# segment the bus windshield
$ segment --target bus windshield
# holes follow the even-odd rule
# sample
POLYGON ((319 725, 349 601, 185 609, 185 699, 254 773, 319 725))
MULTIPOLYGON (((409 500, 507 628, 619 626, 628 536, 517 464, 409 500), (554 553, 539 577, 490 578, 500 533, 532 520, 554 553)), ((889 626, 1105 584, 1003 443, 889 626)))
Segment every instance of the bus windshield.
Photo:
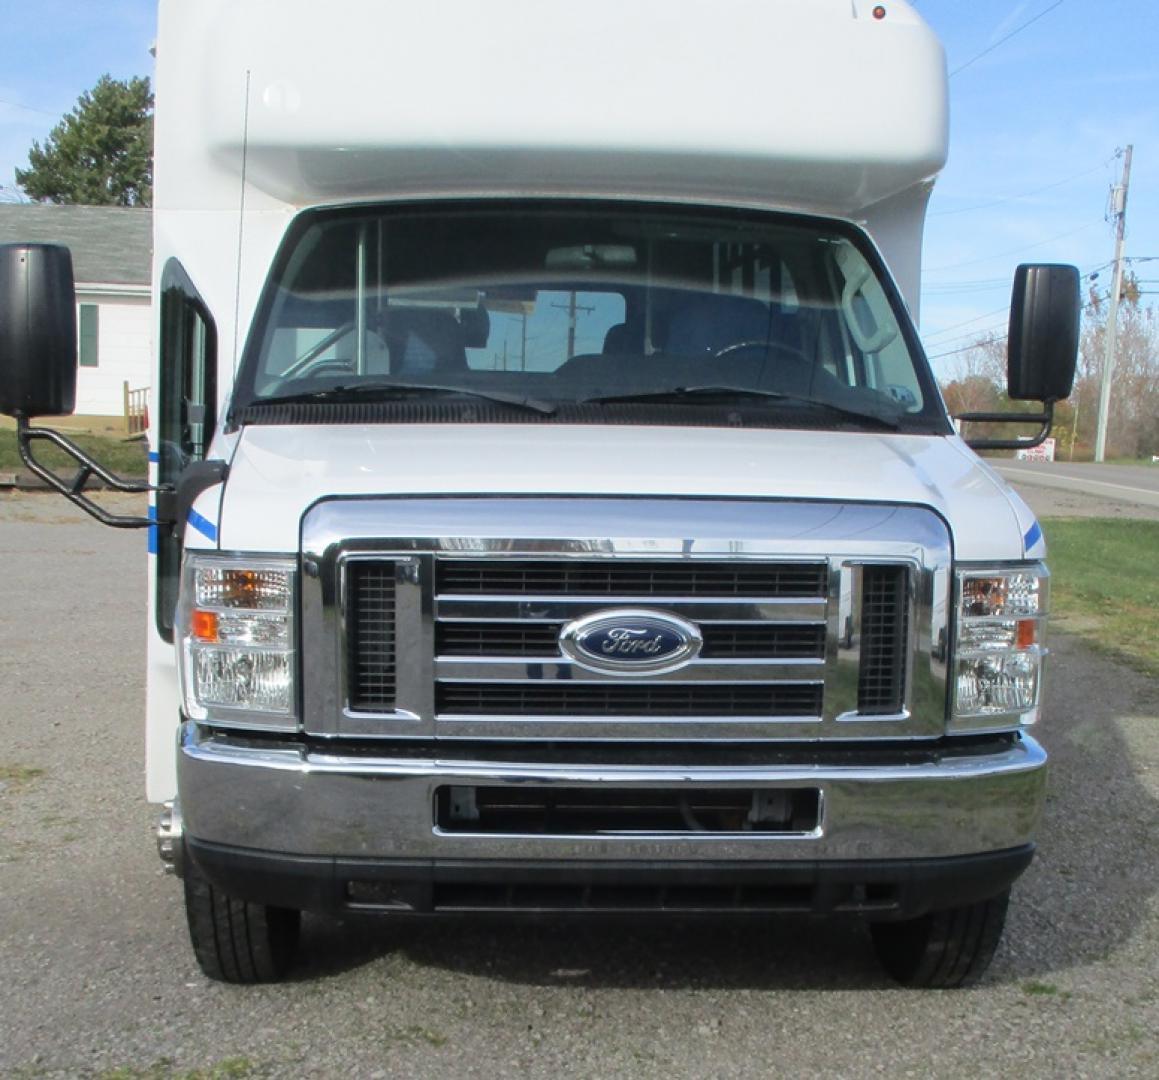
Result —
POLYGON ((536 204, 362 208, 308 213, 293 226, 275 265, 245 360, 237 398, 242 408, 301 401, 486 398, 499 407, 531 402, 538 415, 595 421, 628 405, 695 409, 706 424, 729 423, 738 407, 778 425, 847 426, 942 432, 947 424, 912 328, 875 254, 856 229, 829 221, 768 213, 641 207, 628 204, 536 204))

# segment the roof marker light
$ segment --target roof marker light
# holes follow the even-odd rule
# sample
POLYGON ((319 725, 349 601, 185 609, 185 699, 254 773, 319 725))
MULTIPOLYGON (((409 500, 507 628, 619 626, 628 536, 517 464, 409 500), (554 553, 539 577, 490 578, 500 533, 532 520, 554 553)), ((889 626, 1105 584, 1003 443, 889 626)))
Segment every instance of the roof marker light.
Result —
POLYGON ((872 15, 877 20, 883 20, 886 16, 887 10, 885 6, 879 4, 873 8, 872 15))

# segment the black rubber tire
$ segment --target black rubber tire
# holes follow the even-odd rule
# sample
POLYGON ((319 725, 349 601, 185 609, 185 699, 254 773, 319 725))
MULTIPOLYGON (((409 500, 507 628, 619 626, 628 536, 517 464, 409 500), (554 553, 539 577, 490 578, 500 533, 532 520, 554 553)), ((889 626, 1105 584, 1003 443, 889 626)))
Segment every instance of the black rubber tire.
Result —
POLYGON ((871 923, 870 929, 876 953, 881 964, 896 981, 907 986, 925 988, 955 988, 975 983, 987 970, 1001 938, 1011 891, 1007 890, 989 899, 955 908, 931 912, 918 918, 896 922, 871 923))
POLYGON ((297 949, 301 916, 299 911, 252 903, 228 896, 212 885, 191 861, 187 859, 184 872, 185 905, 191 943, 199 966, 206 976, 217 981, 239 984, 278 982, 290 970, 297 949))

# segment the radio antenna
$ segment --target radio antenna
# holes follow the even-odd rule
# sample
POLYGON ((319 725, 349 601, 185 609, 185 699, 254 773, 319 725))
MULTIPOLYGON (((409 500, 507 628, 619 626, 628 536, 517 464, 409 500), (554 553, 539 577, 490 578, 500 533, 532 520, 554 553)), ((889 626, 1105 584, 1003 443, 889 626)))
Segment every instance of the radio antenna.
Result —
POLYGON ((245 204, 247 180, 248 152, 248 131, 250 99, 251 69, 246 69, 243 118, 243 135, 241 181, 239 205, 238 240, 235 274, 235 302, 233 336, 233 378, 236 383, 238 363, 240 320, 240 303, 245 204))

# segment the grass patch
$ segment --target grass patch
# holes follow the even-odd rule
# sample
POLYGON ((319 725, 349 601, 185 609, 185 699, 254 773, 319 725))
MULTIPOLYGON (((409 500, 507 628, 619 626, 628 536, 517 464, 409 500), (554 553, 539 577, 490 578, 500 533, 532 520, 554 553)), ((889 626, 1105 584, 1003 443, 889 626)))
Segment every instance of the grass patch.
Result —
MULTIPOLYGON (((133 477, 145 476, 147 472, 147 445, 140 440, 128 441, 122 438, 79 434, 69 437, 103 466, 115 474, 133 477)), ((38 461, 69 479, 76 464, 68 455, 44 442, 38 442, 32 449, 38 461)), ((0 471, 13 472, 24 468, 20 455, 15 430, 5 428, 0 430, 0 471)))
POLYGON ((22 787, 44 776, 45 770, 39 767, 16 764, 6 764, 0 763, 0 784, 22 787))
POLYGON ((1159 675, 1159 548, 1159 521, 1097 519, 1047 519, 1042 522, 1048 545, 1048 560, 1052 574, 1051 593, 1052 620, 1061 628, 1078 635, 1099 650, 1114 655, 1149 675, 1159 675))
POLYGON ((439 1032, 419 1026, 410 1026, 403 1033, 405 1039, 416 1042, 421 1042, 436 1048, 443 1047, 448 1041, 447 1037, 439 1032))
POLYGON ((1023 984, 1022 989, 1025 994, 1029 996, 1057 996, 1060 990, 1054 984, 1032 980, 1023 984))

